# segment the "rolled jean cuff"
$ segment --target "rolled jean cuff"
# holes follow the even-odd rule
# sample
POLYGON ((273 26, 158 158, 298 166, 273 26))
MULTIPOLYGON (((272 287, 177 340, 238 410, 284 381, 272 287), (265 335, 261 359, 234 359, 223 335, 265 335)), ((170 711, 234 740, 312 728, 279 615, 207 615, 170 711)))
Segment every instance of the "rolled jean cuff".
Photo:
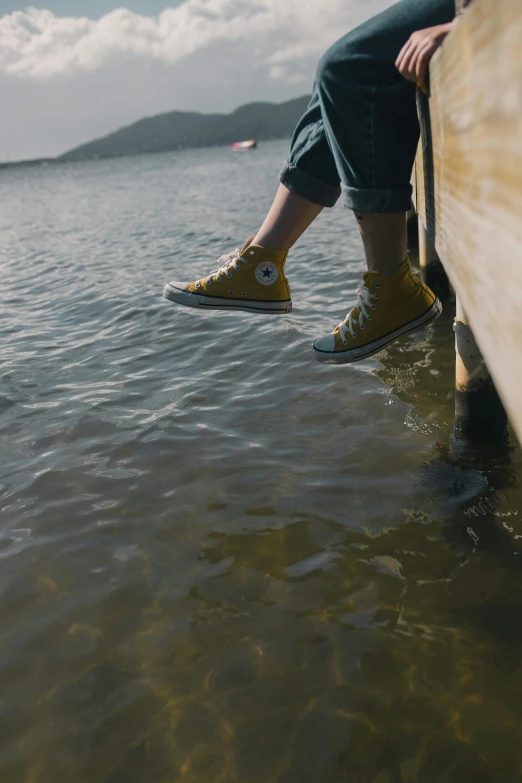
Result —
POLYGON ((412 185, 399 189, 360 189, 342 185, 345 206, 350 209, 355 211, 371 213, 398 213, 410 211, 411 207, 412 185))
POLYGON ((317 178, 288 163, 286 163, 282 171, 280 177, 280 182, 290 190, 296 192, 316 204, 326 207, 333 207, 341 195, 341 187, 332 185, 317 178))

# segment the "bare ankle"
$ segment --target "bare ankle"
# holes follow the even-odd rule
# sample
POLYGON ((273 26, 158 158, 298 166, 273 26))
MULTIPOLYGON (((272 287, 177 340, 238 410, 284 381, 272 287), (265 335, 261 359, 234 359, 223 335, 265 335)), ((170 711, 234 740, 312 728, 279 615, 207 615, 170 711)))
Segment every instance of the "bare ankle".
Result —
POLYGON ((355 215, 364 245, 368 269, 379 273, 384 276, 390 275, 400 267, 407 255, 406 232, 406 213, 363 213, 356 210, 355 215))
POLYGON ((254 246, 260 247, 267 250, 271 250, 286 251, 290 249, 289 247, 278 245, 276 245, 269 240, 271 239, 265 240, 262 236, 259 240, 256 236, 251 244, 254 246))

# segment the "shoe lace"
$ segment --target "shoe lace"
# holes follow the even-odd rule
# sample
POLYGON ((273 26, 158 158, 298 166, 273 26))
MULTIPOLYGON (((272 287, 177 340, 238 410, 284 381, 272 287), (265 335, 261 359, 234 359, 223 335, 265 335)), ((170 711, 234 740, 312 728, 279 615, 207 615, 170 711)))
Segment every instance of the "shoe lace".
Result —
POLYGON ((342 343, 346 345, 348 341, 347 338, 348 332, 354 340, 358 334, 355 331, 355 326, 357 321, 360 329, 365 329, 364 319, 371 321, 372 317, 368 312, 367 308, 375 311, 376 307, 371 301, 373 299, 378 299, 379 295, 371 292, 367 286, 363 284, 356 291, 358 297, 356 305, 352 309, 347 315, 344 321, 338 325, 339 333, 342 343), (359 310, 358 319, 354 318, 354 311, 359 310))
POLYGON ((238 262, 248 265, 248 259, 242 258, 240 249, 236 248, 235 250, 220 257, 217 262, 221 265, 217 269, 211 272, 205 281, 206 285, 210 285, 213 279, 217 282, 221 282, 223 277, 231 278, 232 276, 231 270, 233 269, 238 272, 241 271, 238 262))

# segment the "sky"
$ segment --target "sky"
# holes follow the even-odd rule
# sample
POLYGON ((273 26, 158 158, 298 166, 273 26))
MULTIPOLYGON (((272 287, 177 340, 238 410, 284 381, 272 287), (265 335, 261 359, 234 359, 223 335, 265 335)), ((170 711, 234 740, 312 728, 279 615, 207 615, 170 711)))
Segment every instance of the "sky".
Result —
POLYGON ((50 0, 43 5, 36 2, 32 3, 25 1, 0 0, 0 16, 12 13, 14 11, 23 11, 30 5, 35 7, 48 9, 58 16, 71 16, 75 17, 86 16, 92 19, 97 19, 118 7, 123 6, 132 11, 140 14, 152 16, 157 15, 168 6, 174 7, 180 4, 182 0, 167 3, 163 0, 123 0, 119 3, 108 0, 50 0))
POLYGON ((242 104, 259 100, 283 101, 310 92, 317 61, 326 48, 346 31, 391 4, 391 0, 173 0, 121 0, 121 4, 108 0, 46 0, 44 4, 0 1, 0 161, 52 156, 144 117, 173 110, 230 112, 242 104))

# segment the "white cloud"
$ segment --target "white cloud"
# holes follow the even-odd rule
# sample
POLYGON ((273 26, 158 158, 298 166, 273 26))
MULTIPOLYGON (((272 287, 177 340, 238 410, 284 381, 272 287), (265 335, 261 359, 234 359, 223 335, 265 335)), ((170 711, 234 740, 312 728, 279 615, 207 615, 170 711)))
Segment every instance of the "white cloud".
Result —
POLYGON ((53 155, 146 116, 176 109, 226 113, 244 103, 259 100, 281 101, 310 92, 317 60, 330 43, 359 22, 391 4, 392 0, 188 0, 176 8, 167 8, 157 17, 138 15, 122 7, 97 20, 58 17, 49 11, 32 8, 0 17, 0 160, 53 155))
MULTIPOLYGON (((118 9, 97 20, 58 17, 49 11, 32 7, 0 18, 0 73, 34 79, 47 79, 58 76, 72 77, 79 72, 95 71, 112 62, 137 57, 165 63, 175 63, 217 42, 231 46, 248 43, 250 56, 264 59, 274 78, 293 78, 300 63, 320 54, 349 24, 353 5, 344 0, 188 0, 177 8, 167 8, 156 18, 139 15, 124 8, 118 9)), ((244 45, 237 69, 247 67, 244 45)))

